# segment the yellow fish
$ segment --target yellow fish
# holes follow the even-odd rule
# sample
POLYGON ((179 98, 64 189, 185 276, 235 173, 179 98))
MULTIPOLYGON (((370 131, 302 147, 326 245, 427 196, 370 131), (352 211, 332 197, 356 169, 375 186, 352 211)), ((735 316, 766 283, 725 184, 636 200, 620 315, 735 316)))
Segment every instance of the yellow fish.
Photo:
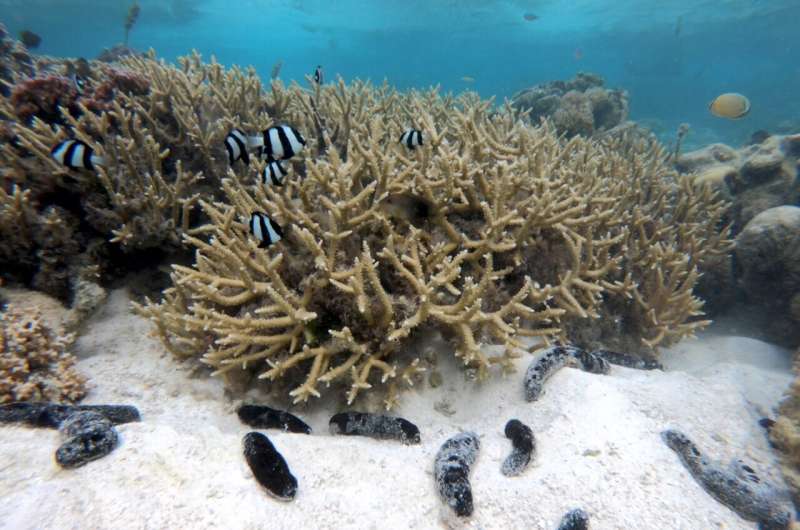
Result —
POLYGON ((751 105, 748 99, 743 95, 736 93, 725 93, 714 99, 709 105, 709 109, 712 114, 718 117, 732 119, 738 119, 744 117, 750 110, 751 105))
POLYGON ((461 79, 462 81, 467 83, 471 83, 475 82, 475 79, 473 77, 467 76, 463 76, 461 79))

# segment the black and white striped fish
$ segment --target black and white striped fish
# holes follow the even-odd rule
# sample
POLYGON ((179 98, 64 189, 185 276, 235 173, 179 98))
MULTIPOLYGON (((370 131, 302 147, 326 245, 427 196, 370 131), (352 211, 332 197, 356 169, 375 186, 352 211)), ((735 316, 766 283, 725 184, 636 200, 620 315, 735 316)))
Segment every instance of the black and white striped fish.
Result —
POLYGON ((247 150, 247 146, 249 141, 244 132, 239 129, 233 129, 225 138, 225 146, 228 156, 230 165, 241 158, 245 164, 249 164, 249 156, 247 150))
POLYGON ((105 161, 103 157, 94 154, 94 149, 81 140, 69 139, 59 143, 51 149, 51 156, 61 164, 70 169, 79 168, 94 170, 96 165, 104 165, 105 161))
POLYGON ((419 146, 423 145, 423 139, 422 132, 416 129, 411 128, 405 131, 400 137, 399 142, 404 145, 408 148, 412 150, 419 146))
POLYGON ((263 132, 263 137, 253 137, 251 145, 255 145, 262 148, 263 156, 271 160, 281 160, 290 158, 300 152, 306 144, 305 140, 297 130, 287 125, 272 126, 263 132))
POLYGON ((266 185, 282 186, 284 178, 289 174, 289 168, 282 161, 276 160, 268 163, 265 167, 263 174, 262 183, 266 185))
POLYGON ((321 65, 318 65, 315 70, 313 78, 316 83, 319 84, 323 84, 324 82, 324 77, 322 67, 321 65))
POLYGON ((283 231, 279 224, 270 218, 267 214, 260 212, 253 212, 250 219, 249 228, 251 233, 258 241, 258 248, 266 248, 279 241, 283 238, 283 231))

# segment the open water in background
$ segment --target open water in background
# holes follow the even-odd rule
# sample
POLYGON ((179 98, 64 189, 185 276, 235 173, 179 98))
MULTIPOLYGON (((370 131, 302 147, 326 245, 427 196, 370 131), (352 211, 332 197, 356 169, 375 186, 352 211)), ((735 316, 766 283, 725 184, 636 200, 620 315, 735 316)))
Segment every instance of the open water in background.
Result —
MULTIPOLYGON (((141 14, 130 35, 130 46, 142 50, 152 48, 169 61, 194 49, 225 64, 253 65, 265 79, 278 59, 283 61, 282 80, 301 79, 322 64, 328 81, 338 73, 348 80, 357 77, 389 82, 401 89, 439 84, 446 91, 476 90, 484 97, 509 97, 519 90, 545 81, 571 78, 578 70, 602 74, 608 86, 629 90, 632 118, 654 129, 665 142, 670 142, 679 123, 688 122, 693 127, 683 147, 689 149, 718 141, 740 146, 758 128, 777 133, 800 132, 800 0, 335 0, 141 0, 141 14), (706 107, 717 94, 731 91, 743 93, 752 101, 752 112, 742 120, 730 121, 710 116, 706 107), (525 20, 526 13, 537 17, 534 21, 525 20)), ((123 22, 131 2, 122 0, 0 0, 0 19, 15 36, 22 28, 32 30, 44 39, 37 53, 92 58, 123 39, 123 22)))

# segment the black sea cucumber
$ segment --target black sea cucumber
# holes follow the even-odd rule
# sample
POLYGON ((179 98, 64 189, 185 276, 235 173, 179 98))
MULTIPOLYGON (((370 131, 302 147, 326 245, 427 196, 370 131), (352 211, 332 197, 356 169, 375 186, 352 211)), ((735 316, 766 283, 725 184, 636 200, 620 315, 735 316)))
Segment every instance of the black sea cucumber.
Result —
POLYGON ((17 402, 0 406, 0 423, 25 423, 31 426, 40 427, 58 428, 62 421, 76 412, 96 412, 102 414, 113 424, 119 424, 140 421, 140 415, 136 407, 124 405, 66 405, 44 402, 17 402))
POLYGON ((405 419, 391 416, 357 412, 344 412, 333 415, 329 422, 330 434, 361 435, 379 439, 395 439, 407 444, 420 444, 420 432, 416 425, 405 419))
POLYGON ((58 448, 55 455, 57 463, 63 467, 70 468, 82 466, 88 462, 102 457, 110 453, 116 446, 118 442, 118 436, 110 420, 101 413, 93 411, 78 411, 63 420, 59 428, 60 432, 66 437, 66 441, 58 448))
POLYGON ((663 370, 663 365, 657 361, 645 359, 633 356, 633 355, 605 350, 596 350, 591 353, 596 356, 600 357, 613 364, 635 369, 648 370, 655 370, 653 369, 663 370))
POLYGON ((758 522, 760 530, 787 529, 791 521, 791 514, 777 499, 774 491, 761 481, 753 469, 740 461, 735 461, 732 470, 723 469, 703 455, 694 443, 684 434, 675 430, 665 430, 661 435, 667 446, 677 453, 685 466, 698 483, 714 498, 734 511, 744 519, 758 522))
POLYGON ((250 432, 243 437, 244 456, 256 479, 267 491, 280 500, 291 500, 295 497, 297 490, 297 480, 292 474, 285 460, 266 436, 257 432, 250 432))
POLYGON ((436 455, 434 465, 434 473, 438 491, 443 501, 453 509, 458 516, 470 516, 473 511, 473 501, 469 475, 470 469, 477 457, 480 445, 477 435, 471 432, 464 432, 450 438, 442 445, 436 455))
POLYGON ((609 371, 608 362, 601 358, 578 348, 570 346, 555 345, 547 349, 535 360, 529 366, 524 377, 525 396, 527 401, 536 401, 542 394, 545 381, 561 368, 568 365, 576 366, 586 372, 605 374, 609 371))
POLYGON ((589 516, 584 510, 577 508, 579 509, 574 509, 565 514, 559 525, 558 530, 588 530, 589 526, 589 516))
POLYGON ((274 428, 283 430, 288 432, 310 434, 312 429, 299 418, 291 413, 266 406, 256 405, 242 405, 237 412, 238 416, 242 422, 252 427, 266 429, 274 428))
POLYGON ((512 442, 512 451, 502 464, 501 471, 505 476, 516 476, 522 473, 528 465, 534 454, 536 445, 532 429, 515 418, 508 421, 505 427, 505 434, 512 442))

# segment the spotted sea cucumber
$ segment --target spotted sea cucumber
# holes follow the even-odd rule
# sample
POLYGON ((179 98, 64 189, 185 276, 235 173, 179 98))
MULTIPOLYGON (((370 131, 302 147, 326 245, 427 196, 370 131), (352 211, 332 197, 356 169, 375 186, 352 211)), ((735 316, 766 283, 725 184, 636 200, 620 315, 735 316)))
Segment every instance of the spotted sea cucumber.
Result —
POLYGON ((767 485, 762 482, 753 469, 740 461, 735 461, 732 470, 726 470, 709 460, 685 434, 675 430, 666 430, 660 434, 667 446, 677 453, 685 466, 698 483, 714 498, 734 511, 743 519, 758 522, 761 530, 788 529, 791 522, 791 513, 777 499, 774 491, 767 485))
POLYGON ((524 377, 525 396, 527 401, 535 401, 543 394, 544 384, 554 373, 564 366, 575 366, 587 372, 605 374, 609 372, 608 362, 600 357, 575 347, 569 346, 556 345, 547 349, 535 360, 529 366, 524 377))
POLYGON ((469 479, 470 470, 477 457, 480 445, 477 435, 472 432, 464 432, 449 438, 441 447, 436 455, 434 465, 434 473, 438 491, 444 502, 454 510, 457 516, 470 516, 473 511, 473 502, 471 486, 469 479))
POLYGON ((584 510, 577 508, 579 509, 574 509, 565 514, 558 527, 558 530, 588 530, 589 526, 589 516, 584 510))
POLYGON ((336 414, 330 419, 329 426, 331 434, 352 435, 360 435, 380 439, 395 439, 407 444, 420 444, 420 432, 417 426, 405 419, 391 416, 357 412, 350 411, 336 414))
POLYGON ((72 414, 61 423, 59 430, 66 438, 65 442, 58 448, 55 455, 57 463, 63 467, 68 468, 79 467, 91 461, 107 455, 117 446, 118 436, 110 420, 101 413, 94 411, 80 411, 72 414))
POLYGON ((512 442, 512 451, 502 464, 501 471, 505 476, 516 476, 522 473, 526 468, 534 455, 536 446, 534 436, 530 427, 515 419, 508 421, 505 427, 505 434, 512 442))
POLYGON ((600 357, 613 364, 635 369, 648 370, 663 370, 663 365, 655 360, 644 359, 628 354, 605 350, 596 350, 591 353, 596 356, 600 357))
POLYGON ((243 437, 244 456, 256 479, 269 493, 280 500, 291 500, 295 497, 298 485, 297 480, 291 472, 286 461, 266 436, 257 432, 250 432, 243 437))

